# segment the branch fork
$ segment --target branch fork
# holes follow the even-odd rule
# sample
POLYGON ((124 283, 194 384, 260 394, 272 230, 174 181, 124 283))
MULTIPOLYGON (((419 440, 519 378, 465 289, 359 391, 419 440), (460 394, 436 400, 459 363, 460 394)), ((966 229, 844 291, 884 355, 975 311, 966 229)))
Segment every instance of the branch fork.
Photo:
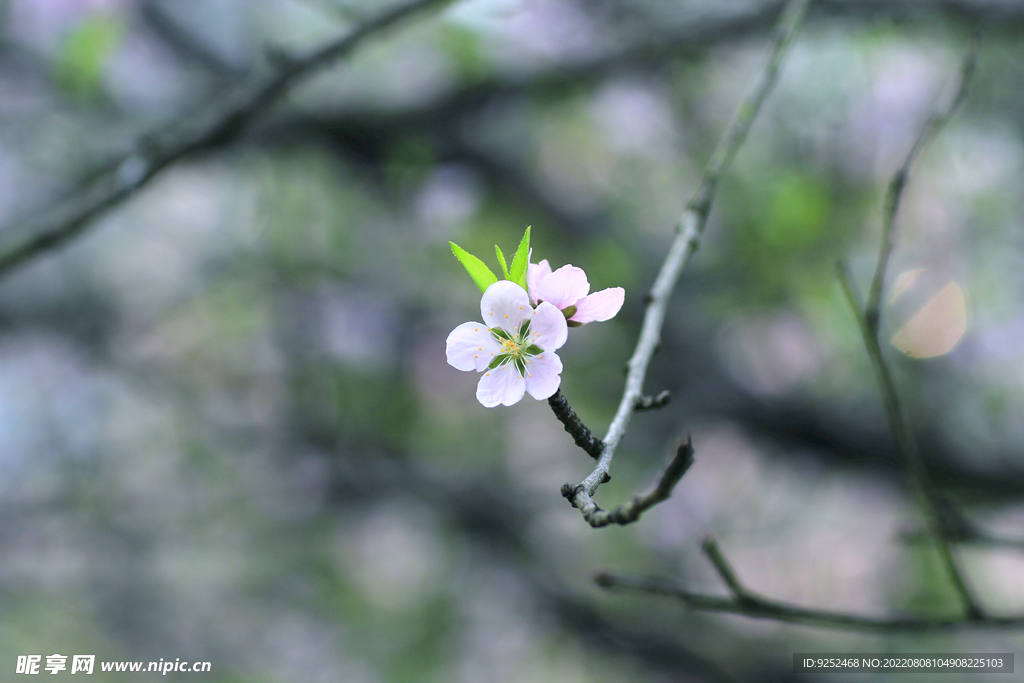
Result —
MULTIPOLYGON (((633 414, 638 410, 665 405, 660 396, 648 402, 643 393, 643 385, 652 356, 659 344, 669 299, 683 269, 697 248, 713 203, 719 180, 744 142, 758 112, 776 82, 781 64, 805 16, 810 0, 789 0, 783 8, 769 55, 715 149, 690 200, 686 203, 676 227, 676 234, 646 300, 646 309, 639 337, 633 354, 627 363, 625 388, 617 410, 600 449, 593 447, 584 449, 597 460, 596 468, 579 484, 562 486, 562 493, 592 527, 602 527, 611 524, 627 524, 637 520, 642 512, 666 498, 692 461, 692 445, 689 439, 679 449, 653 490, 609 511, 601 509, 593 499, 598 487, 610 479, 609 469, 616 449, 626 431, 633 414)), ((582 431, 570 429, 569 422, 563 420, 567 430, 576 438, 582 431)))

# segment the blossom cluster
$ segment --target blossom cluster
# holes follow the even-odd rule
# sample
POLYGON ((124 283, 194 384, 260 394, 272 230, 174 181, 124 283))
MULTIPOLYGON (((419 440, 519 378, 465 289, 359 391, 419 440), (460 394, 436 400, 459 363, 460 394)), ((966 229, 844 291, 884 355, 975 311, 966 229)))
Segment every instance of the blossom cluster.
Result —
POLYGON ((623 307, 624 291, 620 286, 589 294, 590 285, 583 270, 570 264, 552 271, 547 259, 537 264, 529 263, 526 275, 527 290, 512 280, 496 280, 485 289, 481 301, 482 322, 468 322, 457 326, 448 337, 446 350, 448 363, 459 370, 483 372, 475 395, 484 407, 515 404, 527 393, 539 400, 547 399, 558 390, 563 366, 556 352, 567 341, 568 327, 611 319, 623 307))

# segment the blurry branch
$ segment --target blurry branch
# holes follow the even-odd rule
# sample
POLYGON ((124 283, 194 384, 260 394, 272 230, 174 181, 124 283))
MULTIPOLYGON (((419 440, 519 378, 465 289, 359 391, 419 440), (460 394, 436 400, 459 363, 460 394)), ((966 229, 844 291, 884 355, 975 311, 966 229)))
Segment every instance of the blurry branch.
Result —
POLYGON ((641 578, 602 573, 595 576, 595 582, 603 588, 642 592, 675 598, 691 609, 732 614, 817 627, 860 631, 883 632, 955 630, 968 628, 989 629, 1024 629, 1024 615, 996 616, 982 616, 975 618, 880 618, 805 608, 765 598, 751 591, 743 585, 713 539, 708 538, 702 546, 705 554, 733 596, 723 597, 690 592, 673 581, 657 578, 641 578))
POLYGON ((147 0, 141 4, 140 13, 143 20, 158 38, 179 57, 200 67, 220 79, 236 79, 247 74, 247 70, 233 65, 218 54, 166 13, 159 0, 147 0))
POLYGON ((457 122, 450 117, 443 116, 446 140, 440 143, 439 155, 446 160, 456 160, 470 165, 497 188, 509 195, 519 204, 526 204, 528 208, 542 211, 566 231, 578 235, 592 234, 603 229, 609 222, 605 211, 570 209, 555 201, 531 175, 522 162, 508 159, 504 155, 464 140, 461 131, 450 129, 451 124, 457 122))
POLYGON ((363 14, 360 10, 349 3, 342 0, 298 0, 306 5, 327 13, 335 18, 350 21, 358 20, 363 18, 363 14))
MULTIPOLYGON (((316 130, 340 134, 367 133, 375 135, 420 132, 448 123, 499 99, 529 96, 558 95, 621 75, 637 74, 645 76, 674 58, 693 59, 703 57, 711 47, 731 44, 761 35, 775 24, 783 5, 782 1, 772 0, 767 2, 724 5, 725 11, 691 13, 674 25, 650 30, 641 40, 625 38, 606 52, 553 65, 543 70, 518 74, 498 73, 469 82, 428 102, 399 110, 368 109, 348 109, 343 113, 318 117, 302 115, 278 125, 298 132, 316 130)), ((807 20, 864 19, 883 17, 910 19, 942 15, 976 24, 980 22, 999 22, 1000 26, 1024 25, 1024 3, 998 7, 967 0, 947 0, 927 2, 888 0, 819 0, 809 8, 807 20)), ((330 3, 334 0, 308 0, 330 3)))
POLYGON ((974 36, 963 62, 958 87, 952 100, 945 108, 930 116, 903 163, 889 184, 885 203, 882 240, 877 264, 867 302, 862 306, 847 268, 841 263, 838 270, 842 290, 857 319, 866 349, 876 373, 893 437, 906 465, 910 479, 921 504, 945 569, 969 617, 975 619, 983 619, 983 612, 964 575, 940 510, 940 497, 925 467, 899 397, 891 371, 882 352, 879 339, 879 309, 886 268, 894 245, 892 227, 912 165, 924 145, 952 115, 964 99, 977 62, 978 38, 974 36))
MULTIPOLYGON (((705 170, 694 197, 689 201, 676 228, 678 234, 671 246, 651 290, 637 346, 627 365, 628 369, 625 389, 616 414, 603 441, 605 445, 596 468, 579 485, 564 484, 562 492, 572 505, 580 510, 587 522, 596 527, 614 523, 622 524, 635 521, 642 512, 658 501, 635 507, 636 514, 614 516, 602 510, 593 499, 598 487, 610 478, 609 469, 616 447, 625 433, 638 401, 643 395, 643 384, 649 363, 660 338, 669 296, 685 265, 696 248, 707 219, 719 180, 745 139, 762 104, 775 84, 782 61, 806 13, 809 0, 789 0, 778 22, 774 44, 765 64, 728 127, 705 170)), ((671 487, 661 500, 667 498, 671 491, 671 487)))
POLYGON ((943 109, 933 112, 920 132, 906 158, 891 180, 886 192, 883 220, 882 240, 876 267, 863 313, 868 330, 877 340, 880 316, 879 312, 886 270, 895 242, 893 227, 905 187, 908 181, 911 167, 923 148, 956 111, 967 96, 968 88, 976 67, 980 37, 975 33, 962 64, 958 86, 950 103, 943 109))
MULTIPOLYGON (((737 682, 703 653, 695 651, 683 636, 664 629, 639 629, 629 626, 627 620, 606 616, 576 590, 563 585, 559 568, 548 552, 537 552, 535 527, 544 501, 531 499, 531 494, 524 491, 508 496, 508 486, 515 483, 498 483, 489 477, 455 476, 419 466, 410 454, 389 452, 386 458, 369 459, 339 457, 327 479, 329 504, 340 507, 359 506, 391 496, 406 497, 411 493, 437 510, 460 532, 485 547, 491 560, 506 562, 540 599, 536 602, 584 644, 607 657, 608 653, 636 658, 672 680, 693 678, 728 683, 737 682), (492 504, 499 498, 503 500, 501 507, 492 504)), ((769 674, 754 680, 777 680, 769 674)))
MULTIPOLYGON (((994 534, 984 529, 966 517, 957 506, 945 497, 939 499, 938 513, 942 519, 944 532, 949 540, 961 544, 969 544, 981 546, 1009 548, 1024 550, 1024 538, 1015 538, 994 534)), ((900 533, 902 539, 909 543, 918 543, 930 541, 930 535, 927 530, 912 530, 900 533)))
MULTIPOLYGON (((741 387, 727 387, 728 394, 714 405, 696 404, 693 408, 707 417, 728 419, 740 424, 755 437, 766 437, 784 447, 783 455, 792 448, 805 452, 809 448, 816 458, 846 468, 869 469, 889 469, 900 458, 889 433, 881 434, 875 425, 854 417, 837 406, 810 399, 767 401, 743 391, 741 387)), ((915 438, 931 477, 945 489, 956 489, 970 496, 981 496, 990 501, 996 498, 1019 500, 1024 494, 1024 472, 1011 464, 1024 461, 1024 452, 1006 447, 986 458, 989 464, 983 466, 960 459, 961 451, 941 434, 941 425, 924 423, 915 427, 915 438)), ((730 382, 723 372, 716 372, 711 378, 700 378, 700 386, 713 386, 712 382, 720 378, 723 384, 730 382)))
MULTIPOLYGON (((0 276, 28 261, 59 247, 83 233, 92 222, 124 202, 167 167, 198 152, 220 148, 232 142, 300 80, 350 52, 365 38, 398 22, 418 10, 445 4, 453 0, 415 0, 359 24, 348 36, 305 57, 277 62, 275 74, 234 97, 234 102, 222 107, 223 98, 217 100, 203 116, 204 122, 186 131, 182 125, 142 137, 131 146, 132 152, 95 166, 106 171, 97 178, 91 173, 72 195, 17 225, 9 225, 0 230, 0 276)), ((784 3, 774 0, 717 13, 697 13, 664 33, 588 61, 561 65, 547 72, 519 77, 500 76, 473 83, 412 114, 422 120, 464 111, 492 97, 542 91, 564 92, 566 88, 625 69, 662 63, 669 54, 701 55, 709 46, 731 43, 759 34, 771 26, 784 3)), ((881 16, 910 20, 938 15, 961 21, 991 25, 994 30, 1019 30, 1024 24, 1024 3, 980 3, 973 0, 933 0, 929 2, 882 0, 818 0, 810 17, 817 19, 861 19, 881 16)), ((220 59, 162 16, 150 13, 143 15, 173 49, 215 69, 225 66, 220 59)), ((0 39, 0 55, 10 46, 0 39)), ((338 11, 344 11, 345 3, 338 2, 338 11)), ((381 112, 365 112, 372 117, 381 112)))
POLYGON ((366 39, 389 28, 419 11, 448 4, 453 0, 413 0, 365 21, 345 36, 306 55, 278 62, 274 73, 239 91, 222 107, 219 102, 194 126, 165 131, 148 136, 136 144, 134 152, 120 159, 115 169, 54 208, 38 217, 27 226, 28 236, 0 251, 0 274, 4 274, 21 264, 76 237, 95 219, 127 199, 169 166, 188 156, 202 151, 225 146, 238 138, 252 122, 262 116, 297 84, 337 60, 349 54, 366 39))

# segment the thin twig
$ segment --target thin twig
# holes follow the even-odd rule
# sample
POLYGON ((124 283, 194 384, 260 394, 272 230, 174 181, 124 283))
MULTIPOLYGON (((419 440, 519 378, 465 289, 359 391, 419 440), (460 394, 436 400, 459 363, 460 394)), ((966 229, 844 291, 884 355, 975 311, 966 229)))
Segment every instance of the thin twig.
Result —
POLYGON ((728 613, 818 627, 877 632, 947 630, 972 627, 1014 629, 1024 628, 1024 615, 945 618, 879 618, 800 607, 762 597, 744 586, 714 540, 708 536, 702 546, 707 557, 732 594, 730 598, 694 593, 668 579, 631 577, 606 573, 595 575, 595 583, 604 588, 616 588, 674 597, 693 609, 728 613))
MULTIPOLYGON (((943 530, 947 538, 953 543, 992 547, 1012 548, 1024 551, 1024 538, 1001 535, 990 532, 966 517, 962 511, 948 497, 942 496, 939 500, 936 509, 942 520, 943 530)), ((926 542, 931 539, 930 529, 903 530, 899 535, 904 542, 911 543, 926 542)))
POLYGON ((742 602, 755 599, 740 582, 730 564, 726 559, 714 539, 709 536, 702 542, 702 549, 709 561, 737 600, 742 602))
MULTIPOLYGON (((678 446, 672 458, 663 471, 655 485, 645 493, 635 496, 632 501, 607 511, 595 506, 587 520, 595 528, 613 524, 626 525, 637 521, 645 511, 669 498, 676 485, 694 461, 692 442, 689 436, 678 446)), ((568 484, 562 486, 562 495, 574 504, 579 485, 575 488, 568 484)))
POLYGON ((218 54, 169 15, 157 0, 146 0, 140 4, 140 15, 142 19, 167 47, 174 51, 179 57, 202 68, 219 79, 233 79, 245 75, 246 69, 233 65, 218 54))
MULTIPOLYGON (((931 533, 935 540, 943 565, 968 613, 973 618, 981 618, 983 614, 959 566, 959 559, 951 545, 941 519, 936 510, 937 493, 923 462, 903 411, 891 373, 882 353, 878 337, 869 332, 869 324, 860 309, 853 309, 861 330, 864 343, 873 366, 882 392, 886 413, 897 447, 908 470, 909 477, 925 513, 931 533)), ((842 286, 848 301, 856 301, 852 283, 849 279, 845 267, 838 270, 842 286)))
POLYGON ((363 23, 346 35, 306 55, 279 62, 273 75, 242 89, 224 105, 187 130, 169 130, 150 134, 136 144, 134 151, 113 164, 114 170, 69 199, 24 226, 26 236, 0 254, 0 274, 4 274, 40 254, 63 244, 78 235, 96 218, 124 201, 175 162, 201 151, 226 145, 239 137, 255 119, 259 118, 296 85, 321 69, 347 55, 368 38, 393 26, 416 12, 449 4, 453 0, 412 0, 363 23))
POLYGON ((671 399, 671 394, 667 389, 655 396, 643 395, 637 398, 634 408, 635 411, 644 411, 660 409, 668 404, 671 399))
POLYGON ((865 347, 876 373, 891 431, 907 468, 910 479, 919 499, 945 569, 970 619, 984 619, 984 614, 966 579, 940 512, 941 500, 925 467, 899 397, 891 371, 883 355, 879 339, 879 310, 886 268, 894 246, 892 226, 912 164, 923 146, 950 117, 965 97, 977 60, 978 38, 974 35, 962 65, 959 84, 955 96, 948 106, 929 118, 904 162, 890 183, 887 194, 883 222, 883 236, 875 273, 867 301, 862 309, 851 275, 845 265, 839 264, 838 273, 842 290, 857 319, 865 347))
POLYGON ((659 342, 669 297, 684 267, 697 246, 707 220, 719 180, 745 139, 762 104, 775 84, 782 61, 805 15, 810 0, 789 0, 785 6, 776 29, 774 44, 764 66, 738 109, 706 167, 694 196, 687 204, 676 227, 677 235, 670 248, 651 290, 637 346, 627 365, 627 375, 624 393, 604 441, 605 446, 595 469, 577 486, 565 485, 562 492, 571 491, 570 501, 592 526, 603 526, 605 515, 592 498, 600 484, 607 480, 612 459, 619 442, 625 433, 638 401, 642 395, 644 379, 653 353, 659 342))
MULTIPOLYGON (((727 14, 713 17, 695 16, 670 32, 580 63, 561 64, 543 74, 509 78, 507 74, 473 83, 425 106, 401 113, 403 119, 429 124, 441 117, 450 119, 497 96, 540 91, 566 92, 567 86, 604 77, 609 72, 619 73, 624 64, 642 67, 647 64, 662 64, 668 55, 700 56, 713 45, 736 43, 763 32, 775 19, 784 1, 771 0, 759 3, 740 3, 727 14)), ((216 148, 234 139, 237 135, 200 147, 183 144, 179 154, 170 153, 171 142, 152 147, 153 140, 164 137, 160 132, 141 137, 131 148, 133 152, 92 166, 121 170, 104 174, 102 182, 91 183, 82 178, 70 197, 33 216, 0 228, 0 275, 61 246, 85 232, 90 223, 130 199, 136 190, 149 182, 162 169, 198 151, 216 148), (159 155, 161 164, 151 160, 159 155)), ((1024 8, 1006 3, 990 7, 971 0, 944 0, 940 3, 930 3, 925 13, 919 2, 894 2, 890 0, 860 0, 856 3, 838 0, 818 0, 813 13, 818 20, 887 18, 913 21, 936 14, 972 24, 984 23, 994 30, 1015 31, 1024 20, 1024 8)), ((0 57, 25 52, 0 39, 0 57)), ((380 111, 367 111, 355 117, 376 121, 389 115, 380 111)), ((446 2, 442 0, 414 2, 412 10, 446 2)), ((48 78, 48 70, 35 59, 31 59, 39 74, 48 78)), ((361 35, 366 27, 376 31, 371 22, 356 29, 351 36, 361 35)), ((214 113, 221 110, 221 99, 210 104, 214 113)))
POLYGON ((816 627, 869 632, 910 632, 976 629, 1024 629, 1024 615, 987 616, 977 619, 960 617, 948 618, 893 618, 875 617, 806 608, 761 597, 745 589, 744 597, 724 597, 691 592, 672 580, 654 577, 645 578, 602 573, 595 576, 595 582, 603 588, 641 592, 676 598, 691 609, 732 614, 816 627))
POLYGON ((980 41, 980 37, 976 32, 972 37, 965 57, 962 61, 958 86, 952 99, 947 106, 932 113, 921 130, 906 158, 889 183, 884 205, 882 239, 879 254, 864 310, 864 316, 872 332, 877 335, 879 322, 879 311, 887 266, 895 244, 893 228, 896 215, 908 180, 911 167, 923 148, 952 116, 966 98, 969 85, 976 67, 980 41))

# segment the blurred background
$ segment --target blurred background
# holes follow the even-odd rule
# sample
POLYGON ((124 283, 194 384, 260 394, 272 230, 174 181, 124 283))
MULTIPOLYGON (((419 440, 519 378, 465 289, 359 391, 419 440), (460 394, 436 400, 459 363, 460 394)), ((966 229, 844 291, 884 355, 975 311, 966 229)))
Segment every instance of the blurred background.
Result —
MULTIPOLYGON (((631 527, 592 530, 558 493, 592 469, 542 400, 486 410, 473 397, 478 376, 446 365, 445 337, 456 325, 479 316, 479 292, 448 249, 449 239, 491 262, 495 242, 508 254, 531 224, 534 258, 584 267, 594 289, 624 286, 626 304, 615 320, 574 329, 563 351, 562 389, 586 424, 603 435, 617 404, 649 288, 690 190, 765 53, 779 2, 463 0, 413 16, 302 83, 236 140, 174 164, 63 247, 32 260, 0 280, 0 667, 10 679, 17 654, 96 654, 98 660, 201 660, 213 663, 204 680, 227 682, 792 681, 792 652, 1023 652, 1021 633, 991 631, 912 635, 854 634, 693 612, 663 598, 602 592, 591 581, 597 570, 669 576, 697 591, 726 594, 700 552, 700 539, 713 533, 749 588, 779 600, 869 615, 956 615, 957 601, 932 552, 904 540, 921 521, 893 448, 870 366, 834 277, 833 261, 846 258, 865 291, 877 253, 884 188, 930 112, 952 85, 971 29, 980 20, 985 36, 977 73, 966 104, 917 161, 899 217, 881 335, 938 487, 994 535, 1024 538, 1024 48, 1024 12, 1010 2, 823 2, 813 9, 772 94, 720 190, 703 243, 679 282, 645 390, 673 392, 667 408, 635 417, 597 502, 613 507, 653 481, 679 437, 692 432, 697 461, 670 498, 631 527)), ((0 246, 11 244, 30 218, 101 174, 152 132, 214 112, 226 94, 394 5, 366 0, 4 0, 0 9, 0 246)), ((992 612, 1024 611, 1024 552, 1009 546, 961 546, 967 574, 992 612)))

